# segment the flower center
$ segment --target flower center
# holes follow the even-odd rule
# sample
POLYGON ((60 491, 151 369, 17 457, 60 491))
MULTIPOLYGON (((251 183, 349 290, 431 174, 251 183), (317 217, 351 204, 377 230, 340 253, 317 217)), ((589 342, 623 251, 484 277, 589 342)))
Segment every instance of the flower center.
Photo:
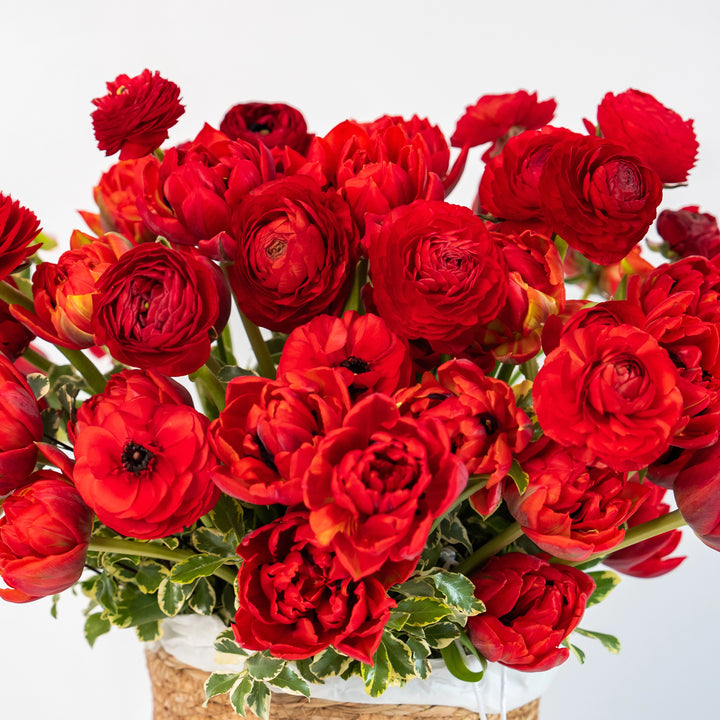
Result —
POLYGON ((271 128, 267 123, 259 122, 255 122, 248 128, 251 132, 256 133, 263 135, 267 135, 271 132, 271 128))
POLYGON ((497 431, 498 427, 498 422, 496 418, 489 413, 482 413, 478 418, 480 424, 484 427, 487 437, 491 436, 497 431))
POLYGON ((124 468, 136 475, 147 469, 154 455, 150 450, 130 440, 124 447, 121 458, 124 468))
POLYGON ((370 369, 370 365, 365 361, 355 356, 351 355, 340 363, 340 366, 348 369, 355 374, 360 374, 368 372, 370 369))

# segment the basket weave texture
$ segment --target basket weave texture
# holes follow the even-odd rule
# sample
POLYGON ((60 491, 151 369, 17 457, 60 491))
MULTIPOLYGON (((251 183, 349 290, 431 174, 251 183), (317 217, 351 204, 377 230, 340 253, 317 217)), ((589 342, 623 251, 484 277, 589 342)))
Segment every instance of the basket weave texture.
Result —
MULTIPOLYGON (((147 663, 152 685, 154 710, 154 720, 237 720, 238 716, 234 712, 226 696, 212 698, 206 707, 202 707, 205 698, 204 685, 208 673, 180 662, 170 654, 161 649, 155 651, 146 650, 147 663)), ((270 720, 388 720, 394 717, 409 720, 482 720, 479 714, 460 708, 444 706, 416 705, 390 705, 343 703, 313 698, 309 700, 303 697, 278 693, 272 695, 270 720)), ((539 700, 535 700, 525 705, 507 713, 507 720, 538 720, 539 700)), ((489 714, 487 720, 501 720, 499 715, 489 714)), ((248 710, 247 717, 251 720, 258 720, 254 714, 248 710)))

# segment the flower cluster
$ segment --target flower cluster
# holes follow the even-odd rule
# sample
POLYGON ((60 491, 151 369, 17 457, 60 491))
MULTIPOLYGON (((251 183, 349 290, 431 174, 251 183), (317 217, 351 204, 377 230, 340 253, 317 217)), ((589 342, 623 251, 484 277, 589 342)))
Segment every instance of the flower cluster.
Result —
POLYGON ((635 90, 604 96, 586 134, 550 125, 557 103, 523 91, 483 97, 467 108, 450 140, 427 119, 384 116, 367 123, 345 119, 323 135, 309 133, 301 112, 283 103, 237 103, 215 128, 207 123, 190 141, 159 149, 183 111, 177 85, 148 70, 135 77, 120 75, 94 103, 93 124, 99 149, 121 156, 94 188, 97 211, 81 213, 91 232, 77 230, 55 263, 36 258, 37 218, 7 195, 0 195, 0 283, 2 418, 0 425, 0 571, 3 599, 22 603, 79 584, 93 603, 87 630, 92 639, 113 625, 134 626, 143 640, 159 636, 162 618, 182 613, 216 614, 228 625, 222 651, 256 655, 246 669, 212 687, 261 713, 266 683, 301 693, 330 674, 361 675, 372 695, 430 672, 429 658, 442 656, 462 676, 464 653, 526 671, 543 671, 566 661, 585 608, 601 600, 619 579, 612 571, 651 578, 676 568, 680 526, 687 523, 706 545, 720 550, 720 231, 714 217, 694 207, 662 212, 656 224, 668 262, 649 264, 639 254, 669 184, 685 182, 698 152, 693 126, 651 96, 635 90), (473 209, 446 201, 474 147, 489 143, 473 209), (238 365, 229 321, 233 301, 256 358, 252 368, 238 365), (585 287, 582 301, 566 296, 567 280, 585 287), (679 509, 671 512, 665 497, 670 490, 679 509))

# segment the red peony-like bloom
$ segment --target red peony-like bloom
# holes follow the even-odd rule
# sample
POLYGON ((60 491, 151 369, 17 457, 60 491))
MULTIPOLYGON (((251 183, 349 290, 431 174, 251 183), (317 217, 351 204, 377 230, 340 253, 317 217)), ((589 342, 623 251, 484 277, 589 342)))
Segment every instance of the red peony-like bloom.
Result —
POLYGON ((154 232, 167 238, 176 245, 185 246, 199 245, 206 254, 226 260, 227 253, 232 251, 232 238, 225 237, 231 231, 233 210, 252 189, 276 178, 275 167, 270 151, 263 144, 258 147, 244 140, 235 141, 206 124, 193 141, 167 151, 161 164, 150 164, 143 173, 143 192, 138 198, 138 211, 144 223, 154 232))
POLYGON ((526 130, 534 130, 548 124, 554 116, 556 103, 554 99, 538 102, 536 91, 530 95, 525 89, 512 93, 482 96, 473 106, 468 106, 465 113, 459 120, 451 139, 452 147, 474 147, 491 141, 494 145, 487 151, 484 160, 498 154, 509 137, 517 135, 526 130))
POLYGON ((139 158, 157 149, 168 136, 168 131, 185 111, 180 101, 180 89, 176 84, 160 76, 159 72, 152 73, 146 68, 140 75, 133 77, 123 74, 107 84, 108 95, 92 100, 97 109, 92 113, 93 127, 98 146, 108 157, 120 151, 120 160, 139 158))
POLYGON ((677 387, 679 374, 668 354, 651 335, 633 326, 591 324, 563 333, 557 348, 549 354, 534 383, 533 392, 534 405, 541 428, 548 436, 572 450, 577 459, 590 465, 606 466, 619 471, 639 470, 660 457, 668 448, 675 433, 683 428, 683 398, 677 387))
POLYGON ((477 203, 483 211, 505 221, 497 225, 499 232, 506 232, 508 228, 517 232, 530 228, 547 233, 546 223, 543 218, 539 188, 540 174, 545 161, 554 145, 572 135, 570 131, 562 128, 546 127, 536 131, 526 131, 509 139, 499 154, 487 161, 479 186, 477 203))
POLYGON ((93 323, 96 345, 106 345, 114 358, 126 364, 143 368, 152 368, 171 376, 185 375, 198 369, 209 358, 211 342, 226 323, 230 308, 229 292, 220 269, 203 257, 177 252, 159 244, 143 244, 135 247, 121 256, 115 264, 104 272, 97 284, 99 295, 95 300, 93 323))
POLYGON ((213 507, 220 493, 212 482, 210 473, 217 461, 206 438, 209 420, 186 403, 186 394, 172 381, 155 373, 125 372, 118 378, 110 381, 105 391, 80 408, 74 430, 76 461, 72 478, 82 497, 105 525, 122 534, 145 539, 165 537, 190 526, 213 507))
POLYGON ((285 342, 278 367, 278 378, 282 379, 286 373, 317 367, 333 367, 343 375, 353 400, 373 392, 392 393, 398 388, 406 386, 411 381, 412 369, 409 348, 396 334, 391 331, 380 317, 371 313, 360 315, 355 311, 348 310, 339 318, 327 315, 320 315, 294 330, 285 342))
POLYGON ((143 175, 146 167, 150 165, 156 168, 160 165, 158 159, 151 154, 141 158, 119 161, 103 174, 93 192, 94 199, 99 209, 101 233, 108 232, 120 233, 135 243, 155 241, 157 233, 152 230, 143 222, 138 209, 138 200, 143 191, 143 175))
POLYGON ((471 501, 481 515, 490 515, 501 503, 501 484, 512 464, 514 454, 523 450, 531 440, 533 432, 532 425, 524 410, 517 408, 512 390, 504 381, 485 376, 479 368, 468 360, 451 360, 437 368, 437 381, 431 373, 426 373, 420 384, 397 393, 395 398, 401 413, 417 418, 434 418, 442 422, 450 437, 454 453, 465 465, 470 474, 486 473, 490 475, 484 488, 473 495, 471 501))
POLYGON ((583 561, 593 554, 607 551, 618 545, 625 536, 624 524, 642 504, 649 491, 645 486, 628 480, 626 474, 603 468, 588 467, 574 457, 574 453, 550 441, 542 449, 527 460, 521 460, 523 470, 529 475, 528 488, 521 495, 514 483, 508 482, 503 494, 511 513, 528 537, 541 549, 558 558, 574 561, 583 561))
POLYGON ((679 114, 663 105, 650 94, 631 89, 617 95, 607 93, 598 107, 598 124, 604 137, 627 146, 658 174, 663 183, 681 183, 686 181, 689 172, 695 163, 698 146, 692 120, 684 121, 679 114))
POLYGON ((468 630, 471 641, 482 655, 489 660, 523 671, 544 671, 563 663, 569 657, 569 649, 558 646, 577 626, 582 618, 588 599, 596 587, 589 576, 573 567, 553 564, 537 556, 513 552, 493 557, 476 573, 469 578, 475 583, 475 594, 486 606, 484 613, 468 618, 468 630))
POLYGON ((332 551, 316 546, 306 513, 294 512, 258 529, 244 538, 237 551, 243 560, 238 576, 238 608, 232 628, 238 643, 249 650, 269 650, 272 655, 289 660, 309 658, 330 646, 352 658, 371 665, 394 603, 376 577, 353 579, 332 551))
POLYGON ((351 404, 344 376, 331 368, 316 368, 286 373, 280 382, 252 376, 241 376, 230 381, 226 393, 226 406, 210 427, 210 439, 219 459, 225 466, 217 466, 213 472, 214 482, 227 494, 255 504, 275 504, 297 505, 302 499, 302 476, 323 436, 340 425, 351 404))
POLYGON ((11 305, 11 313, 42 338, 57 345, 73 349, 87 348, 95 345, 92 317, 99 291, 97 283, 103 273, 117 262, 118 258, 133 246, 132 240, 116 233, 109 233, 100 238, 95 238, 75 230, 70 241, 71 249, 61 254, 57 263, 45 262, 39 264, 33 276, 34 313, 19 305, 11 305))
POLYGON ((310 177, 293 176, 266 183, 249 194, 233 216, 233 234, 237 243, 234 261, 228 268, 230 284, 241 310, 258 326, 287 333, 319 314, 334 314, 342 308, 352 280, 358 255, 358 236, 347 205, 333 190, 324 193, 310 177))
MULTIPOLYGON (((682 537, 682 530, 676 529, 667 532, 618 551, 612 553, 603 559, 603 564, 617 571, 631 576, 645 578, 659 577, 671 571, 680 565, 685 558, 681 556, 668 557, 678 546, 682 537)), ((667 514, 670 510, 670 506, 662 501, 666 490, 650 482, 645 478, 642 485, 649 491, 649 495, 639 508, 628 520, 628 527, 633 527, 667 514)))
POLYGON ((28 257, 32 256, 40 244, 30 245, 40 232, 40 224, 35 214, 7 195, 0 193, 0 282, 17 269, 28 257))
POLYGON ((683 257, 694 255, 712 258, 720 253, 720 232, 716 218, 708 213, 700 213, 699 206, 686 206, 677 211, 665 210, 660 213, 657 220, 657 232, 669 246, 670 250, 683 257))
POLYGON ((292 106, 282 103, 271 103, 251 102, 234 105, 225 115, 220 125, 220 131, 233 140, 241 139, 257 145, 262 144, 269 148, 287 146, 304 155, 313 136, 308 133, 305 119, 301 112, 292 106))
MULTIPOLYGON (((32 340, 35 338, 35 334, 23 323, 19 322, 13 315, 9 305, 4 301, 0 300, 0 353, 6 356, 11 362, 15 363, 27 349, 32 340)), ((5 281, 12 286, 15 286, 13 279, 8 277, 5 281)), ((22 374, 27 374, 25 370, 21 369, 22 374)))
POLYGON ((303 502, 310 511, 309 521, 318 544, 333 551, 354 580, 370 576, 380 577, 387 586, 407 578, 414 568, 426 543, 433 520, 443 514, 464 488, 468 477, 467 470, 460 460, 451 453, 450 439, 442 424, 434 419, 416 420, 401 416, 394 401, 381 393, 363 398, 345 417, 341 427, 328 433, 319 443, 303 480, 303 502))
POLYGON ((0 597, 11 602, 26 602, 61 592, 75 583, 83 572, 92 526, 92 513, 68 479, 62 474, 47 470, 34 472, 28 479, 28 483, 13 492, 3 503, 3 515, 0 519, 0 575, 9 588, 0 588, 0 597))
POLYGON ((662 184, 658 176, 637 157, 633 155, 623 146, 601 138, 575 135, 554 145, 542 168, 539 185, 543 213, 555 232, 572 247, 594 263, 605 265, 620 261, 642 239, 654 220, 657 208, 662 198, 662 184))
POLYGON ((470 346, 481 327, 496 318, 507 297, 507 268, 499 249, 483 223, 467 208, 442 202, 417 201, 411 205, 395 209, 385 219, 380 233, 369 248, 370 276, 372 280, 372 299, 378 313, 393 331, 407 339, 425 339, 438 352, 458 353, 470 346))
POLYGON ((39 406, 25 379, 6 357, 0 353, 0 396, 2 400, 0 407, 0 497, 23 484, 34 469, 37 456, 37 449, 34 443, 42 439, 43 427, 39 406))

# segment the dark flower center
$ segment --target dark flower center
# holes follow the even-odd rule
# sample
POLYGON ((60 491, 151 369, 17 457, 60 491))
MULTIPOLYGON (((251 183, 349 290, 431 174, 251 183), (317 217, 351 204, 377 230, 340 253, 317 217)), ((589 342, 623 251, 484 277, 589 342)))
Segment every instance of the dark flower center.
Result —
POLYGON ((498 426, 498 422, 496 418, 489 413, 483 413, 478 418, 480 423, 485 429, 487 438, 491 436, 497 431, 498 426))
POLYGON ((136 475, 147 469, 154 455, 151 451, 141 445, 139 445, 130 440, 124 447, 121 458, 124 468, 136 475))
POLYGON ((368 372, 370 369, 370 365, 365 361, 355 356, 351 355, 340 363, 340 366, 348 369, 355 374, 360 374, 368 372))
POLYGON ((252 132, 257 133, 262 135, 266 135, 271 132, 271 128, 268 123, 258 122, 253 122, 248 129, 252 132))

